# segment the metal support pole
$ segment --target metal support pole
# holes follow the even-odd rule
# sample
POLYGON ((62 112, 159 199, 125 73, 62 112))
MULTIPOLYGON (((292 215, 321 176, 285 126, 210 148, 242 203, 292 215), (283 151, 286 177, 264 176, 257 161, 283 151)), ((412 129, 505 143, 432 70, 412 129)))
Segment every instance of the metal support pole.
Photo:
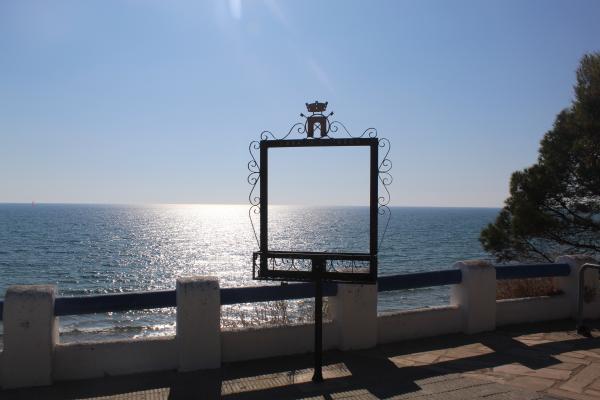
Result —
POLYGON ((578 311, 576 319, 576 329, 578 333, 584 336, 591 337, 591 329, 585 325, 583 311, 585 291, 585 271, 588 269, 595 269, 600 270, 600 265, 585 263, 581 268, 579 272, 579 279, 578 302, 578 311))
POLYGON ((322 369, 322 315, 323 299, 322 278, 321 273, 324 267, 324 260, 320 259, 318 260, 314 259, 313 262, 313 267, 315 274, 315 304, 314 315, 315 331, 314 354, 314 374, 312 378, 312 382, 323 382, 322 369))

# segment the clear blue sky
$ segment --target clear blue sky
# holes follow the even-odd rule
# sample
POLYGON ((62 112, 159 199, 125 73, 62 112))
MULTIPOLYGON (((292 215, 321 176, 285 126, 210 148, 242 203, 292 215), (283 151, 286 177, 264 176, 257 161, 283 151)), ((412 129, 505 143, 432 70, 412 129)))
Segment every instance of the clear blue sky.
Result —
MULTIPOLYGON (((507 195, 510 173, 534 163, 540 138, 551 126, 556 113, 571 103, 575 69, 582 54, 600 49, 600 1, 341 1, 337 2, 281 1, 41 1, 0 1, 0 202, 241 203, 247 202, 247 144, 265 128, 281 133, 297 120, 305 101, 328 100, 337 117, 356 133, 372 125, 392 141, 393 175, 392 203, 396 205, 431 206, 500 206, 507 195)), ((310 173, 318 177, 312 190, 300 173, 289 180, 301 190, 284 180, 283 171, 300 171, 289 166, 300 159, 279 157, 277 202, 360 203, 365 194, 356 189, 365 183, 354 159, 338 154, 328 159, 308 158, 310 173), (323 170, 336 179, 323 179, 323 170)))

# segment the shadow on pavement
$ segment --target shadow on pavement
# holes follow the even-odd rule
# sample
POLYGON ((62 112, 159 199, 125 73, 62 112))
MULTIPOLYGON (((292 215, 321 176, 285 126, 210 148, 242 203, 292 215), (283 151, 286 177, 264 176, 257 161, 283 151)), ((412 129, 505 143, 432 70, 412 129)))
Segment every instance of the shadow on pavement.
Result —
POLYGON ((222 369, 189 373, 178 373, 174 371, 158 372, 80 381, 62 382, 46 387, 0 391, 0 400, 23 399, 81 399, 120 395, 118 399, 211 399, 223 397, 227 399, 300 398, 311 397, 331 399, 334 394, 353 392, 377 398, 385 398, 420 391, 424 382, 444 384, 445 380, 465 381, 458 374, 513 363, 519 363, 531 369, 538 369, 561 363, 553 356, 562 352, 595 348, 600 347, 600 339, 575 337, 563 341, 543 343, 528 346, 514 339, 518 335, 556 331, 573 331, 573 321, 563 321, 559 323, 520 325, 485 334, 469 335, 457 334, 379 346, 369 350, 344 352, 330 351, 325 353, 325 371, 329 366, 342 365, 343 374, 334 375, 321 384, 314 384, 309 380, 313 361, 312 354, 223 364, 222 369), (470 345, 479 343, 492 350, 488 353, 436 362, 425 365, 398 365, 391 359, 407 355, 470 345))

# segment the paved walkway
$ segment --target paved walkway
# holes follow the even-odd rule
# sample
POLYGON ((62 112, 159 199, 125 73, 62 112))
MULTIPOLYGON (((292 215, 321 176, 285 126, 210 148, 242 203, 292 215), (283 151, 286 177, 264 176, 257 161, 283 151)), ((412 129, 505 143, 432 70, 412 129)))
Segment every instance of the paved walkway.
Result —
POLYGON ((594 338, 584 338, 574 333, 572 320, 550 323, 513 326, 490 333, 474 335, 452 335, 380 346, 371 350, 347 352, 330 351, 325 354, 324 383, 316 385, 310 381, 312 356, 306 355, 227 364, 219 370, 208 372, 180 374, 167 372, 56 384, 51 387, 0 392, 0 399, 104 399, 108 400, 209 399, 222 397, 226 399, 387 399, 455 400, 472 399, 500 400, 565 399, 600 399, 600 331, 594 330, 594 338))

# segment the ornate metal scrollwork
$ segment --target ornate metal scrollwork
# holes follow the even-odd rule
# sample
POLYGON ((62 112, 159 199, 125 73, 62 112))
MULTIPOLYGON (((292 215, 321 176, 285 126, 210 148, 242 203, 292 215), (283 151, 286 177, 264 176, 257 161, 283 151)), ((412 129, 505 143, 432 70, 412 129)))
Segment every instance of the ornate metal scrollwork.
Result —
POLYGON ((327 102, 323 103, 316 101, 313 103, 306 103, 307 110, 312 113, 310 115, 300 114, 300 116, 305 118, 305 122, 298 122, 293 125, 284 136, 278 137, 270 131, 266 130, 261 132, 260 137, 261 140, 286 140, 292 133, 303 134, 307 135, 306 139, 329 139, 334 137, 330 133, 344 132, 350 138, 378 138, 378 132, 376 128, 371 127, 366 129, 359 135, 352 134, 343 123, 337 120, 329 122, 329 118, 335 113, 324 114, 328 104, 327 102), (317 128, 320 132, 320 136, 313 136, 317 128))
POLYGON ((294 258, 282 258, 272 257, 268 259, 269 268, 273 270, 286 271, 303 271, 307 272, 311 270, 312 266, 312 263, 310 259, 294 258))
MULTIPOLYGON (((254 252, 252 261, 253 263, 253 276, 255 276, 259 268, 262 260, 266 260, 267 271, 286 274, 284 278, 271 276, 265 279, 282 280, 311 280, 314 275, 315 259, 321 259, 323 263, 323 268, 322 273, 328 274, 331 279, 332 274, 362 274, 363 277, 369 274, 372 260, 364 254, 358 255, 354 254, 332 253, 329 255, 325 253, 318 254, 314 256, 310 253, 299 253, 290 252, 282 254, 269 253, 265 254, 258 252, 254 252), (298 274, 303 274, 300 279, 292 279, 290 273, 298 274)), ((294 276, 298 278, 299 275, 294 276)))
POLYGON ((368 128, 363 131, 360 135, 355 135, 351 134, 349 130, 345 126, 342 122, 336 120, 336 121, 331 122, 329 132, 335 133, 339 131, 340 129, 344 132, 351 138, 377 138, 378 133, 376 128, 368 128))
POLYGON ((387 216, 386 221, 379 240, 378 249, 380 248, 388 228, 391 217, 391 211, 389 207, 390 197, 390 193, 388 187, 393 181, 393 177, 390 172, 392 168, 392 161, 388 158, 391 148, 391 142, 386 138, 378 138, 378 144, 385 152, 378 167, 378 175, 379 181, 384 190, 382 194, 378 196, 378 214, 383 217, 387 216))
POLYGON ((325 272, 344 273, 355 273, 359 272, 363 273, 368 272, 369 268, 369 261, 361 260, 345 260, 327 259, 325 266, 325 272))
POLYGON ((304 123, 299 122, 292 125, 292 126, 284 136, 280 138, 276 137, 271 131, 266 130, 262 132, 261 132, 260 136, 261 140, 283 140, 287 138, 292 132, 296 131, 296 133, 301 134, 307 133, 306 132, 306 127, 304 123))
POLYGON ((256 159, 255 155, 253 152, 259 150, 260 144, 258 141, 252 141, 249 145, 249 152, 252 159, 248 162, 247 166, 249 173, 247 180, 251 187, 248 198, 250 205, 248 213, 254 235, 259 247, 260 243, 253 219, 253 215, 260 214, 260 197, 255 194, 256 186, 260 178, 260 166, 256 159))

